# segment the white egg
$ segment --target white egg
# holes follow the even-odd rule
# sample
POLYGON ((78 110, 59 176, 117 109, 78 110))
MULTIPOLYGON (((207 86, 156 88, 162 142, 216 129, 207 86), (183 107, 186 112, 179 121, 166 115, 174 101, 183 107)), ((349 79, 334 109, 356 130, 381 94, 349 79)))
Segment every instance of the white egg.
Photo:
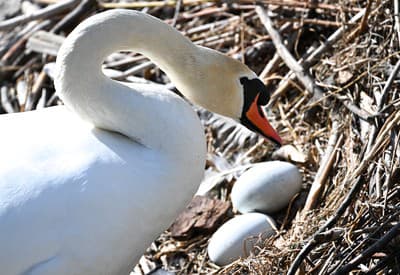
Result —
POLYGON ((286 206, 294 195, 300 191, 301 187, 302 179, 301 175, 296 166, 288 162, 276 161, 272 161, 258 164, 241 175, 233 186, 231 194, 232 203, 235 209, 242 213, 253 212, 271 213, 279 210, 286 206))
POLYGON ((274 235, 275 231, 275 223, 272 218, 264 214, 258 213, 247 213, 235 217, 224 224, 214 233, 210 240, 208 247, 208 254, 210 259, 218 265, 226 265, 242 257, 246 257, 255 245, 261 245, 263 240, 270 236, 274 235))

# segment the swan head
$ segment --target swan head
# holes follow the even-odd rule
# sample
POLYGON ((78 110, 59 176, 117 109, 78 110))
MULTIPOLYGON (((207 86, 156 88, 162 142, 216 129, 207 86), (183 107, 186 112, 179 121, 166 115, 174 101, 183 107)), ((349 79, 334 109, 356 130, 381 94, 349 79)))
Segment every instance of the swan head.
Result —
POLYGON ((202 106, 211 111, 234 119, 252 131, 257 133, 279 145, 283 143, 280 137, 268 120, 264 109, 270 98, 270 93, 257 75, 244 64, 230 57, 211 49, 199 47, 195 57, 186 62, 186 73, 182 73, 178 76, 172 75, 173 82, 182 93, 192 101, 202 106), (189 73, 191 64, 192 66, 198 68, 195 72, 189 73), (182 75, 186 76, 184 78, 180 77, 182 75))

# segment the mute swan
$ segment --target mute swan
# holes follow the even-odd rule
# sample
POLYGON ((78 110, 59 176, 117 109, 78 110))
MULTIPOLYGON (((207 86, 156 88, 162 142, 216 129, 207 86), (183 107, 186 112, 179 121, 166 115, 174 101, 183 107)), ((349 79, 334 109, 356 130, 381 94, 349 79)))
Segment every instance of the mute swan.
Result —
POLYGON ((178 32, 158 19, 140 12, 124 10, 112 10, 94 16, 81 23, 66 39, 59 52, 56 63, 55 88, 67 107, 53 107, 38 111, 0 116, 1 141, 0 150, 0 273, 4 275, 25 274, 127 274, 153 240, 167 227, 190 200, 202 178, 206 152, 204 133, 198 118, 189 105, 171 92, 142 85, 126 85, 106 78, 101 71, 101 63, 107 55, 118 50, 133 50, 147 56, 164 71, 187 98, 215 112, 241 120, 244 124, 279 143, 281 139, 268 123, 259 106, 267 103, 268 97, 265 88, 255 74, 244 65, 215 51, 196 46, 178 32))

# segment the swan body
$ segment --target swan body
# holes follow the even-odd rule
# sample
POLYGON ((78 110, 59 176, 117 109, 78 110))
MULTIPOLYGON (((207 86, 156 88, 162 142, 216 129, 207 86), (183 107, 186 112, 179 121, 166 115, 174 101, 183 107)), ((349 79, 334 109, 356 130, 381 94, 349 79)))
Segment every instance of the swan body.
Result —
MULTIPOLYGON (((175 94, 155 86, 125 84, 107 79, 101 71, 101 62, 109 54, 118 50, 133 50, 144 54, 164 70, 181 92, 191 100, 221 114, 241 120, 244 114, 254 118, 254 109, 261 92, 253 95, 247 90, 257 86, 255 74, 242 64, 214 51, 196 46, 174 29, 155 18, 139 12, 120 10, 113 10, 91 17, 79 25, 66 39, 58 54, 55 87, 66 106, 53 107, 38 111, 0 116, 0 129, 4 129, 0 146, 0 273, 5 275, 24 274, 127 274, 153 240, 167 227, 190 200, 203 176, 206 152, 204 132, 196 114, 186 102, 175 94), (248 96, 246 90, 254 102, 246 103, 248 96)), ((268 136, 276 141, 275 132, 268 136)), ((261 126, 261 134, 268 135, 261 126)))
MULTIPOLYGON (((181 124, 190 126, 177 128, 176 136, 169 136, 168 139, 178 139, 193 146, 190 155, 169 154, 148 148, 117 133, 99 129, 81 119, 63 106, 13 115, 5 115, 0 121, 0 129, 13 129, 13 136, 3 137, 0 149, 4 157, 0 157, 1 166, 0 191, 0 258, 1 274, 127 274, 143 252, 160 233, 160 228, 166 229, 177 214, 189 201, 203 175, 205 148, 202 127, 190 107, 181 103, 181 124), (9 144, 19 144, 11 148, 9 144), (162 211, 153 211, 155 207, 162 211)), ((183 101, 173 96, 177 102, 183 101)))

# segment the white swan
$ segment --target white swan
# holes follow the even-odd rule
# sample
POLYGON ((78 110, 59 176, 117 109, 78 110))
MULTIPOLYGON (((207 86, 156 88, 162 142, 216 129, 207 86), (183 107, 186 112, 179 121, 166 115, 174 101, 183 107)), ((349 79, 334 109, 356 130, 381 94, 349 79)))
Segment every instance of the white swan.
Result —
POLYGON ((269 125, 258 104, 265 104, 268 98, 265 88, 253 72, 240 63, 212 50, 196 46, 174 29, 154 17, 138 12, 123 10, 113 10, 96 15, 83 22, 69 35, 60 49, 56 64, 58 72, 55 82, 57 92, 68 107, 54 107, 39 111, 0 116, 1 141, 0 146, 0 273, 4 275, 25 274, 127 274, 148 246, 173 220, 189 201, 202 178, 206 152, 203 130, 197 117, 188 104, 170 92, 141 85, 129 86, 107 79, 100 70, 102 61, 108 54, 118 50, 133 50, 144 54, 156 63, 170 78, 185 96, 211 110, 236 119, 279 143, 279 137, 269 125))

